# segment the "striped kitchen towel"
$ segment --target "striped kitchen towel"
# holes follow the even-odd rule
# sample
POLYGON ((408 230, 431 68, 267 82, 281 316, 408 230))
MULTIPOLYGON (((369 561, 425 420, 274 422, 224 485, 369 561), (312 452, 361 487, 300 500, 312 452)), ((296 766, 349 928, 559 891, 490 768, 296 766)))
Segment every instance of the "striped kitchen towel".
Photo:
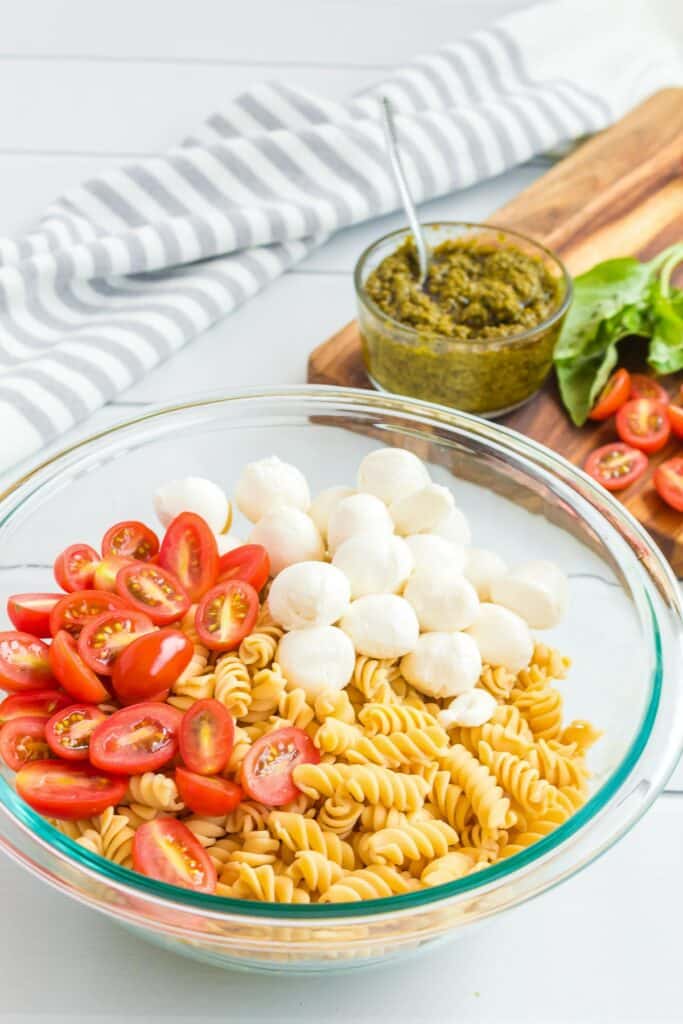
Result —
POLYGON ((20 240, 0 239, 0 470, 6 469, 82 420, 271 281, 336 230, 397 209, 399 201, 384 152, 378 97, 385 94, 393 101, 404 160, 413 193, 420 202, 468 186, 571 139, 602 128, 659 87, 683 82, 680 0, 561 0, 515 13, 487 29, 414 61, 362 95, 339 104, 277 84, 260 85, 237 97, 224 111, 211 117, 186 144, 166 154, 113 169, 72 190, 48 208, 35 231, 20 240))

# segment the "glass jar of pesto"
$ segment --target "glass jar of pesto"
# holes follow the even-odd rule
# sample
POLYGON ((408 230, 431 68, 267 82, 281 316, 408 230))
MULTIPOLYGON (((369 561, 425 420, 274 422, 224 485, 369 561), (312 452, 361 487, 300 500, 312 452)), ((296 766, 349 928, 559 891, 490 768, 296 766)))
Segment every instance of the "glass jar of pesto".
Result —
POLYGON ((571 280, 561 261, 541 245, 516 232, 481 224, 442 222, 422 226, 431 252, 429 274, 423 286, 419 284, 416 253, 409 229, 392 232, 371 245, 358 260, 354 276, 358 308, 358 318, 366 369, 375 387, 486 416, 501 415, 526 401, 541 387, 552 366, 553 351, 571 299, 571 280))

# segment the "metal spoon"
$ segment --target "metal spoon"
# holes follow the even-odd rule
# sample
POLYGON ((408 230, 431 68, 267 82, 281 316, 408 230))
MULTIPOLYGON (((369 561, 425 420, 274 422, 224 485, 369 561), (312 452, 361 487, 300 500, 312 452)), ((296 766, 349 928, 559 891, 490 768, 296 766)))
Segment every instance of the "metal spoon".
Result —
POLYGON ((385 96, 382 100, 383 123, 387 147, 395 180, 409 225, 414 237, 418 257, 419 275, 419 285, 424 285, 427 275, 430 258, 430 250, 423 233, 409 189, 404 169, 401 160, 393 116, 393 110, 390 100, 385 96))

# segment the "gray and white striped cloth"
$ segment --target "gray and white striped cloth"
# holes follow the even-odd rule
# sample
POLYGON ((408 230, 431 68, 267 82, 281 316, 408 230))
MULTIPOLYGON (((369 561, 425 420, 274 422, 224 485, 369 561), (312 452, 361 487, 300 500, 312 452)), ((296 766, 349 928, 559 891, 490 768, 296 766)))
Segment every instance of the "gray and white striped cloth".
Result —
POLYGON ((237 97, 222 113, 212 116, 187 143, 167 154, 111 170, 72 190, 48 208, 35 231, 20 240, 0 239, 0 470, 6 469, 81 421, 290 267, 338 229, 394 210, 400 205, 384 153, 377 98, 383 94, 392 99, 406 167, 413 193, 420 201, 439 196, 499 173, 561 143, 602 128, 657 88, 683 82, 679 0, 623 0, 617 5, 607 0, 561 0, 525 10, 431 55, 418 58, 369 91, 344 103, 330 102, 280 84, 262 84, 237 97))

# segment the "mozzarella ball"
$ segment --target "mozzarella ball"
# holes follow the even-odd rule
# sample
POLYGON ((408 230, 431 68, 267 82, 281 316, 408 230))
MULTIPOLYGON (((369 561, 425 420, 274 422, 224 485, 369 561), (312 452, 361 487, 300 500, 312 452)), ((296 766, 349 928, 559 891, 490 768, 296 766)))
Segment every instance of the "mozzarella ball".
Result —
POLYGON ((343 485, 328 488, 319 493, 313 501, 309 510, 309 514, 315 523, 323 539, 327 539, 329 517, 332 509, 339 501, 356 493, 354 489, 343 485))
POLYGON ((170 481, 157 488, 153 496, 153 502, 156 514, 163 526, 167 527, 174 518, 184 511, 192 512, 202 517, 215 533, 220 533, 228 526, 231 516, 230 502, 221 487, 210 480, 200 477, 186 477, 170 481))
POLYGON ((517 613, 533 628, 542 629, 551 628, 559 623, 565 612, 568 593, 568 584, 567 577, 558 566, 551 562, 538 560, 526 563, 515 568, 509 572, 494 579, 491 586, 491 595, 495 603, 503 606, 517 613))
POLYGON ((497 701, 490 693, 482 689, 474 689, 455 698, 448 707, 437 714, 438 722, 446 729, 456 726, 461 726, 471 728, 480 726, 491 720, 497 706, 497 701))
POLYGON ((285 634, 279 642, 276 659, 290 686, 303 688, 307 694, 314 696, 326 690, 340 691, 350 682, 355 666, 355 654, 352 642, 342 630, 333 626, 320 626, 312 628, 294 630, 285 634))
POLYGON ((277 508, 283 506, 290 506, 306 512, 310 505, 310 493, 307 481, 299 469, 274 455, 248 464, 242 472, 235 489, 235 499, 240 510, 251 522, 257 522, 277 508))
POLYGON ((241 546, 245 543, 232 532, 215 535, 219 555, 222 555, 241 546))
POLYGON ((393 523, 386 507, 377 497, 367 494, 354 494, 343 499, 334 505, 330 513, 328 523, 328 547, 332 553, 346 540, 351 536, 365 533, 379 535, 393 534, 393 523))
POLYGON ((480 677, 482 669, 481 657, 476 644, 468 634, 456 632, 427 632, 420 636, 414 650, 401 660, 401 672, 405 679, 420 692, 439 698, 455 696, 473 689, 480 677))
POLYGON ((452 632, 465 629, 476 620, 479 608, 479 600, 473 587, 463 576, 444 570, 427 570, 421 569, 413 574, 405 587, 404 596, 416 612, 421 630, 426 631, 452 632))
POLYGON ((392 594, 365 595, 354 601, 341 621, 340 626, 350 637, 358 653, 374 658, 386 659, 399 657, 413 650, 418 640, 419 626, 414 610, 403 598, 392 594))
POLYGON ((333 558, 333 565, 343 572, 350 584, 352 597, 357 598, 369 594, 392 593, 399 591, 411 573, 413 566, 413 559, 408 545, 401 538, 391 535, 359 534, 351 537, 338 547, 333 558))
POLYGON ((397 533, 405 536, 413 534, 431 532, 436 525, 445 519, 454 506, 453 496, 447 488, 436 484, 428 485, 398 500, 391 505, 390 511, 397 533))
POLYGON ((471 542, 471 531, 464 513, 456 506, 449 511, 447 515, 434 526, 430 532, 452 543, 468 546, 471 542))
POLYGON ((475 588, 481 601, 492 601, 491 589, 493 581, 507 572, 507 565, 499 555, 490 550, 475 548, 470 548, 467 552, 464 570, 465 575, 475 588))
POLYGON ((318 561, 305 561, 290 566, 275 577, 268 595, 268 605, 272 618, 288 631, 310 627, 331 625, 343 615, 349 606, 351 594, 348 580, 340 570, 329 564, 318 561))
POLYGON ((468 630, 469 635, 474 639, 484 662, 494 667, 502 666, 515 674, 529 665, 532 656, 534 644, 532 635, 526 622, 519 616, 508 609, 495 604, 483 603, 480 607, 479 613, 476 620, 468 630))
POLYGON ((438 571, 442 569, 455 574, 462 574, 466 562, 466 553, 463 545, 451 543, 438 536, 431 534, 416 534, 406 538, 406 542, 413 556, 415 571, 438 571))
POLYGON ((382 448, 369 453, 361 462, 358 473, 358 490, 372 494, 389 505, 430 484, 429 472, 423 462, 411 452, 398 448, 382 448))
POLYGON ((322 539, 315 525, 308 515, 294 507, 282 507, 263 517, 253 528, 249 537, 249 542, 260 544, 265 548, 269 556, 272 576, 276 576, 287 567, 297 562, 321 560, 324 555, 324 547, 322 539))

